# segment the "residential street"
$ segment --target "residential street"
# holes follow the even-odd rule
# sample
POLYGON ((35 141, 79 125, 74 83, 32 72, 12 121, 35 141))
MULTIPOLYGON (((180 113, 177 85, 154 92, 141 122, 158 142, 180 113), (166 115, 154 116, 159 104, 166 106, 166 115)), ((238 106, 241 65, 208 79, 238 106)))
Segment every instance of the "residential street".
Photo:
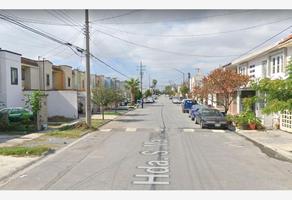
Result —
POLYGON ((66 149, 46 158, 21 174, 13 178, 7 183, 1 186, 1 189, 58 190, 163 190, 189 190, 258 189, 292 189, 292 164, 269 157, 251 142, 233 132, 223 130, 201 129, 190 120, 187 114, 183 114, 180 109, 180 105, 172 104, 167 97, 161 96, 155 104, 145 104, 144 109, 140 108, 116 119, 102 127, 99 131, 87 135, 78 142, 66 149))

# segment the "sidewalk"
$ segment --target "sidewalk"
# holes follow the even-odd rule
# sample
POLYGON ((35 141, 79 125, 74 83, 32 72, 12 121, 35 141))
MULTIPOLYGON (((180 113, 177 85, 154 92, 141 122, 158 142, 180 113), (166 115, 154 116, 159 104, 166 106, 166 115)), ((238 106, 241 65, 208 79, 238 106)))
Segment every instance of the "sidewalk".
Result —
MULTIPOLYGON (((5 180, 12 175, 36 162, 44 157, 44 156, 17 157, 13 156, 4 156, 0 155, 0 183, 5 180)), ((54 128, 50 128, 46 130, 37 133, 33 133, 25 135, 14 135, 4 134, 0 135, 0 147, 8 147, 20 145, 31 142, 40 137, 46 134, 48 131, 60 128, 64 126, 73 125, 85 119, 81 118, 68 123, 64 123, 58 126, 54 126, 54 128)), ((75 141, 77 141, 81 138, 74 139, 64 138, 60 138, 56 139, 49 139, 48 143, 56 146, 60 144, 61 148, 69 145, 75 141)), ((105 115, 105 119, 111 121, 120 116, 114 115, 105 115)), ((99 119, 102 117, 99 115, 93 115, 91 119, 99 119)))
POLYGON ((256 131, 258 130, 236 130, 237 134, 238 134, 244 137, 252 142, 259 147, 259 148, 270 156, 274 157, 281 160, 292 162, 292 133, 288 133, 280 130, 256 131))

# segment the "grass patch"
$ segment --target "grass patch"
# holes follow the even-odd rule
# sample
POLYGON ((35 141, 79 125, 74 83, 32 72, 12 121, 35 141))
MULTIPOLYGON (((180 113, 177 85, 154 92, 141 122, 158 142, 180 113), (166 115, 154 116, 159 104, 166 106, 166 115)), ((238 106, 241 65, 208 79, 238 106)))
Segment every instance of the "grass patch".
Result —
POLYGON ((13 156, 39 156, 48 151, 50 149, 47 147, 42 146, 30 147, 23 147, 17 146, 15 147, 0 147, 0 155, 13 156))
MULTIPOLYGON (((81 122, 83 123, 78 123, 73 126, 65 126, 61 128, 58 130, 52 131, 45 135, 49 136, 67 138, 78 138, 85 134, 85 132, 90 130, 85 123, 86 122, 81 122)), ((92 130, 96 130, 99 126, 103 125, 103 124, 108 121, 106 120, 92 119, 92 130)))
POLYGON ((104 114, 107 115, 122 115, 122 113, 113 111, 105 111, 104 114))
POLYGON ((92 119, 92 128, 96 129, 100 126, 104 124, 104 123, 108 121, 109 120, 102 120, 96 119, 92 119))
POLYGON ((89 130, 85 128, 71 128, 73 129, 62 130, 58 130, 50 132, 47 134, 46 135, 55 137, 72 138, 77 138, 82 136, 86 130, 89 130))

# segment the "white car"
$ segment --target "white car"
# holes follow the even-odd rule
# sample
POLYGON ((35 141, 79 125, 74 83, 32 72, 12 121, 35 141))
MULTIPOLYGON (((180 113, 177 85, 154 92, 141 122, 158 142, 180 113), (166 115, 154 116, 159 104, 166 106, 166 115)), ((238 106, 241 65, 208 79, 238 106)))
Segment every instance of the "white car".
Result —
POLYGON ((177 104, 181 103, 180 102, 179 97, 173 97, 172 99, 172 103, 177 104))
POLYGON ((154 103, 155 102, 153 98, 152 97, 148 97, 147 99, 146 97, 145 103, 154 103))

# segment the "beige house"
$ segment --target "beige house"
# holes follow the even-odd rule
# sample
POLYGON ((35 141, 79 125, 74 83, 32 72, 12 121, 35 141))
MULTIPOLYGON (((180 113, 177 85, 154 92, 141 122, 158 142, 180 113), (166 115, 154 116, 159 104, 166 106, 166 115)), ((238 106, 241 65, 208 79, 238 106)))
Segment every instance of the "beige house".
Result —
POLYGON ((71 67, 67 65, 57 65, 59 66, 54 65, 53 68, 53 89, 56 90, 71 90, 73 89, 73 85, 72 80, 73 80, 72 67, 71 67))
POLYGON ((25 90, 37 90, 41 88, 40 83, 40 69, 37 62, 34 60, 22 57, 21 60, 21 71, 22 85, 22 89, 25 90))
POLYGON ((77 69, 74 69, 72 72, 73 88, 74 90, 81 91, 85 91, 85 85, 86 87, 85 78, 85 72, 81 71, 77 69))

